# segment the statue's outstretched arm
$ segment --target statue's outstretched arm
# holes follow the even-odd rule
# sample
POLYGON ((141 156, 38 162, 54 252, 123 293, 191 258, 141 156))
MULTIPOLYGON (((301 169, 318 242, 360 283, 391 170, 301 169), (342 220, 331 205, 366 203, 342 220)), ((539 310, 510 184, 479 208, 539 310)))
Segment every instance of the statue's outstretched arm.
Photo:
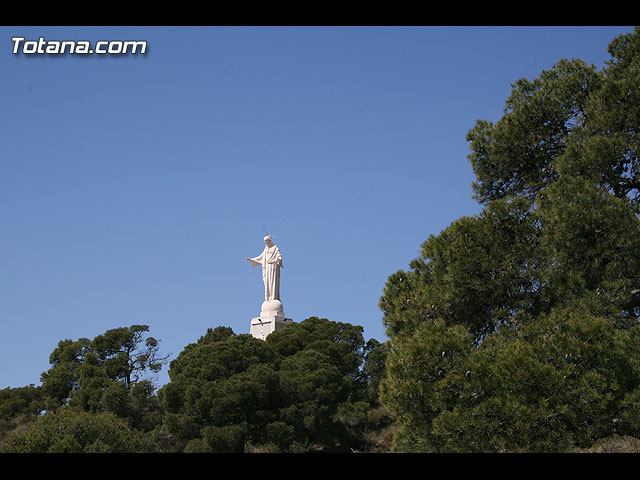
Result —
POLYGON ((254 259, 255 258, 246 257, 246 261, 247 259, 251 264, 252 267, 254 267, 258 265, 260 265, 262 264, 254 259))

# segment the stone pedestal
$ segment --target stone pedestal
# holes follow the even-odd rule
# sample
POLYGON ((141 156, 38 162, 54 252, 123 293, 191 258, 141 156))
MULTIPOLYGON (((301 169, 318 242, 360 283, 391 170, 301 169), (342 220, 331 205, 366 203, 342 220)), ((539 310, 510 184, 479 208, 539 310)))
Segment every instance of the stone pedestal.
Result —
POLYGON ((285 318, 283 311, 281 302, 279 300, 263 301, 261 312, 259 317, 252 318, 251 323, 251 328, 250 332, 253 337, 258 339, 265 340, 268 335, 274 331, 279 330, 293 323, 292 319, 285 318))

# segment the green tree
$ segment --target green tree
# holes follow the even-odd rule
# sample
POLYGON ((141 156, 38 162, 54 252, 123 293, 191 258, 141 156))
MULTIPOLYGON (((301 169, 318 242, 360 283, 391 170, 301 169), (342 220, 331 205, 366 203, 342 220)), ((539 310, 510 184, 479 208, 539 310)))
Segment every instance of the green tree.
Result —
POLYGON ((10 387, 0 390, 0 446, 3 442, 7 435, 11 432, 25 429, 31 423, 36 420, 45 407, 42 390, 39 386, 30 385, 26 387, 10 388, 10 387))
POLYGON ((619 36, 610 43, 608 50, 611 57, 602 73, 602 86, 590 95, 585 103, 584 114, 587 119, 571 136, 567 144, 567 152, 557 160, 557 170, 567 176, 582 176, 593 181, 602 188, 611 192, 618 197, 626 197, 632 200, 635 205, 640 205, 640 161, 638 155, 640 148, 638 133, 640 122, 640 27, 636 27, 635 32, 619 36))
MULTIPOLYGON (((264 342, 249 335, 236 335, 227 327, 219 327, 210 330, 195 343, 187 345, 170 365, 169 374, 171 381, 158 391, 158 397, 165 414, 163 422, 153 434, 162 451, 219 451, 224 443, 221 438, 223 430, 204 430, 208 427, 230 427, 249 423, 258 430, 266 424, 257 420, 263 416, 267 418, 272 416, 268 399, 263 394, 267 389, 266 385, 274 379, 269 368, 261 368, 274 360, 275 354, 264 342), (208 445, 207 439, 214 443, 208 445)), ((235 451, 235 443, 231 442, 227 444, 229 451, 235 451)), ((245 429, 234 429, 236 435, 245 429)))
POLYGON ((423 452, 538 452, 567 451, 576 447, 588 448, 598 439, 624 433, 637 434, 635 399, 638 395, 637 368, 629 358, 631 337, 635 348, 640 326, 625 331, 617 328, 611 318, 593 316, 588 308, 576 304, 541 316, 517 329, 489 336, 480 347, 473 348, 467 332, 461 327, 447 327, 441 322, 424 323, 415 335, 398 345, 397 352, 389 359, 390 379, 384 384, 383 399, 401 419, 402 428, 395 439, 395 448, 402 451, 423 452))
POLYGON ((155 398, 153 384, 149 379, 143 378, 146 374, 159 372, 167 357, 159 356, 159 342, 153 337, 145 337, 150 327, 143 325, 134 325, 130 327, 111 329, 91 340, 84 338, 74 341, 67 339, 60 342, 50 357, 51 368, 42 374, 42 390, 48 410, 53 411, 63 406, 77 406, 89 412, 112 412, 127 419, 133 427, 148 430, 153 428, 159 419, 159 407, 155 398))
POLYGON ((139 381, 142 375, 159 372, 168 357, 159 355, 159 341, 152 337, 144 337, 150 328, 145 325, 131 325, 133 326, 112 329, 94 338, 91 345, 92 349, 98 357, 100 364, 109 378, 113 380, 122 380, 128 386, 139 381))
POLYGON ((638 220, 636 207, 626 197, 618 197, 582 177, 562 177, 539 194, 537 212, 541 227, 539 247, 544 261, 540 266, 542 280, 555 295, 554 303, 568 296, 579 296, 588 291, 603 289, 615 284, 632 291, 640 268, 640 258, 637 254, 640 250, 640 224, 638 220))
POLYGON ((355 440, 344 420, 347 406, 366 400, 368 380, 378 372, 373 366, 364 374, 362 367, 366 351, 375 351, 374 343, 366 350, 361 327, 313 317, 272 333, 263 341, 246 334, 235 335, 226 326, 210 330, 195 343, 187 346, 170 365, 169 374, 171 381, 158 392, 158 398, 166 413, 163 423, 154 432, 155 441, 165 451, 213 452, 262 451, 301 451, 351 448, 355 440))
POLYGON ((421 256, 411 262, 409 271, 400 271, 390 276, 380 301, 380 307, 384 313, 383 321, 390 337, 411 333, 416 326, 429 319, 441 318, 450 325, 462 324, 469 328, 477 342, 496 329, 498 325, 509 323, 516 314, 522 312, 534 312, 543 307, 539 302, 540 279, 536 272, 539 235, 539 223, 529 201, 517 198, 512 200, 503 199, 490 202, 481 214, 471 217, 464 217, 454 222, 438 235, 432 235, 422 246, 421 256))
POLYGON ((26 387, 10 388, 10 387, 0 390, 0 419, 6 419, 19 415, 36 416, 44 410, 44 400, 43 402, 41 387, 32 385, 26 387))
POLYGON ((600 87, 601 79, 594 67, 577 60, 562 60, 534 80, 520 79, 512 85, 513 89, 508 99, 502 117, 495 123, 480 119, 467 135, 472 152, 469 157, 476 179, 473 185, 475 197, 482 203, 514 195, 532 199, 540 189, 557 179, 555 163, 565 150, 567 139, 573 131, 585 123, 585 105, 591 93, 600 87))
POLYGON ((522 79, 515 83, 503 115, 495 124, 482 120, 469 132, 475 196, 484 205, 480 215, 461 218, 423 244, 420 257, 388 278, 380 303, 390 341, 385 378, 381 385, 381 402, 396 417, 399 426, 393 445, 399 451, 581 451, 610 437, 640 437, 638 355, 640 304, 640 229, 638 187, 637 131, 640 91, 640 30, 613 40, 609 48, 612 58, 601 72, 579 60, 562 60, 532 81, 522 79))
POLYGON ((364 391, 364 399, 371 405, 375 406, 379 405, 379 397, 378 393, 380 384, 386 373, 385 369, 387 356, 389 347, 387 343, 381 343, 375 339, 371 339, 365 344, 364 355, 364 362, 362 367, 361 376, 365 386, 364 391))
POLYGON ((0 451, 7 453, 139 453, 151 450, 150 443, 133 430, 129 428, 125 421, 112 414, 104 413, 93 414, 76 408, 65 408, 53 413, 45 414, 27 428, 23 433, 11 435, 0 451))

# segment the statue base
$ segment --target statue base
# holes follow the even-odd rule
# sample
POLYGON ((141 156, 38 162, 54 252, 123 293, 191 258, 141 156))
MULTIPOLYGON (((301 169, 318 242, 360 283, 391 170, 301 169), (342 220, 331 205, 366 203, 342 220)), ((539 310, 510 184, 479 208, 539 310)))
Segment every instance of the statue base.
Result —
POLYGON ((293 320, 285 317, 282 312, 261 312, 260 317, 251 318, 251 328, 250 332, 253 337, 264 341, 268 335, 276 330, 280 330, 292 324, 293 320))

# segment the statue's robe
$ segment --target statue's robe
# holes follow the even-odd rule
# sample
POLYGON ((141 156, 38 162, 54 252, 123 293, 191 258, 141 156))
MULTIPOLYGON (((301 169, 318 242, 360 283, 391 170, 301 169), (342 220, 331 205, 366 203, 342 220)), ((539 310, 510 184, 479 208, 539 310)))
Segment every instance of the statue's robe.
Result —
POLYGON ((282 267, 282 256, 278 247, 274 244, 270 247, 266 245, 263 251, 259 256, 252 258, 248 258, 252 266, 262 265, 262 275, 265 288, 265 301, 276 300, 280 300, 280 267, 282 267))

